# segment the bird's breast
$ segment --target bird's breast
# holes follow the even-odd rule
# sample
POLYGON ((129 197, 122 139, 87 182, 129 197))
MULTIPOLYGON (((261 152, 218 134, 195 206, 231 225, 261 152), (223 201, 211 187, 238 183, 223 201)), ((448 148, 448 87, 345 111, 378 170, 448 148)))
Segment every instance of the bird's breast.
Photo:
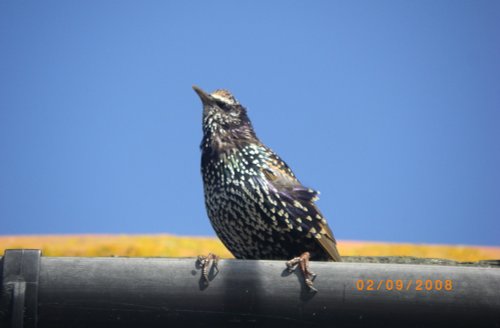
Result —
POLYGON ((269 192, 266 185, 260 182, 264 178, 259 166, 263 165, 263 160, 248 149, 244 151, 237 151, 227 154, 222 154, 207 161, 202 166, 202 172, 204 183, 205 200, 209 216, 213 221, 252 220, 259 224, 260 216, 259 212, 265 209, 266 196, 269 192))

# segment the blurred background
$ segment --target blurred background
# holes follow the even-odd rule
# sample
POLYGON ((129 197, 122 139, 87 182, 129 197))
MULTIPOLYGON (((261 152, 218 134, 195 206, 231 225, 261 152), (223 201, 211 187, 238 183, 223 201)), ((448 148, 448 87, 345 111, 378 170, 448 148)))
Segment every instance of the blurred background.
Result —
POLYGON ((0 2, 0 235, 111 234, 170 234, 186 236, 215 236, 205 212, 200 168, 201 102, 190 87, 195 84, 208 91, 227 87, 247 107, 258 136, 290 165, 303 184, 322 191, 318 204, 339 240, 499 246, 500 218, 500 3, 496 1, 270 1, 174 1, 44 1, 0 2))

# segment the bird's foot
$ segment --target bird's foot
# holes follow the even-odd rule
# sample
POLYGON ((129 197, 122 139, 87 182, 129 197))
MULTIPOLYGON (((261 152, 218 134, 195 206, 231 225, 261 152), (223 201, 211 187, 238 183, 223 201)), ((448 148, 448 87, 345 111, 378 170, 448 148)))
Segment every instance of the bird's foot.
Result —
POLYGON ((286 262, 286 265, 289 272, 293 272, 298 265, 304 277, 305 283, 308 288, 310 292, 317 292, 317 289, 314 287, 313 282, 317 275, 309 269, 310 256, 310 252, 305 252, 299 256, 292 259, 286 262))
POLYGON ((212 253, 210 253, 206 256, 201 255, 197 257, 197 262, 200 266, 201 270, 201 278, 204 284, 207 285, 209 284, 209 271, 210 263, 212 263, 212 265, 210 269, 210 271, 214 270, 217 274, 219 271, 218 267, 218 263, 219 257, 212 253))

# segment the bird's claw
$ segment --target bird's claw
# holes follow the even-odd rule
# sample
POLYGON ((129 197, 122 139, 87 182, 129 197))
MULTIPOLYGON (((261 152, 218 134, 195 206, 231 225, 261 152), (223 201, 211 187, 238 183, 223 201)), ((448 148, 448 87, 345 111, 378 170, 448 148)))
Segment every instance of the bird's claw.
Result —
POLYGON ((295 271, 295 268, 299 258, 297 257, 298 258, 293 258, 293 259, 286 262, 287 270, 290 273, 295 271))
POLYGON ((318 291, 314 286, 313 284, 313 280, 309 279, 310 278, 305 278, 305 282, 307 286, 308 287, 310 292, 314 292, 314 293, 318 291))
POLYGON ((209 270, 210 264, 212 261, 212 267, 215 271, 217 274, 219 271, 218 266, 218 262, 219 258, 218 256, 212 253, 210 253, 206 256, 201 255, 197 257, 197 261, 201 268, 201 277, 205 285, 209 285, 209 270))
POLYGON ((305 252, 299 256, 292 259, 286 262, 287 270, 292 273, 296 267, 299 267, 304 277, 305 284, 311 292, 317 292, 318 290, 314 287, 313 282, 317 275, 309 269, 310 254, 309 252, 305 252))

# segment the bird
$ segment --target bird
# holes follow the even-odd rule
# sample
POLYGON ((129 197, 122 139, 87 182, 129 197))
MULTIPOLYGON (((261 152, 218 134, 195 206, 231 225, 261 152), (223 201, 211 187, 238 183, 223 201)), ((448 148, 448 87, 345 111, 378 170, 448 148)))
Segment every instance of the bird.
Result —
MULTIPOLYGON (((203 136, 201 143, 201 171, 203 182, 205 205, 210 222, 218 237, 236 259, 246 259, 287 260, 286 267, 290 272, 298 267, 302 273, 307 287, 312 291, 317 291, 312 283, 316 276, 309 268, 309 260, 341 262, 341 257, 337 248, 337 242, 325 218, 315 203, 318 198, 319 192, 302 184, 287 164, 258 138, 244 106, 227 89, 218 89, 211 93, 207 93, 197 86, 192 87, 201 100, 203 108, 202 123, 203 136)), ((202 274, 208 284, 208 266, 211 260, 216 267, 218 257, 213 254, 198 257, 203 269, 202 274)))

